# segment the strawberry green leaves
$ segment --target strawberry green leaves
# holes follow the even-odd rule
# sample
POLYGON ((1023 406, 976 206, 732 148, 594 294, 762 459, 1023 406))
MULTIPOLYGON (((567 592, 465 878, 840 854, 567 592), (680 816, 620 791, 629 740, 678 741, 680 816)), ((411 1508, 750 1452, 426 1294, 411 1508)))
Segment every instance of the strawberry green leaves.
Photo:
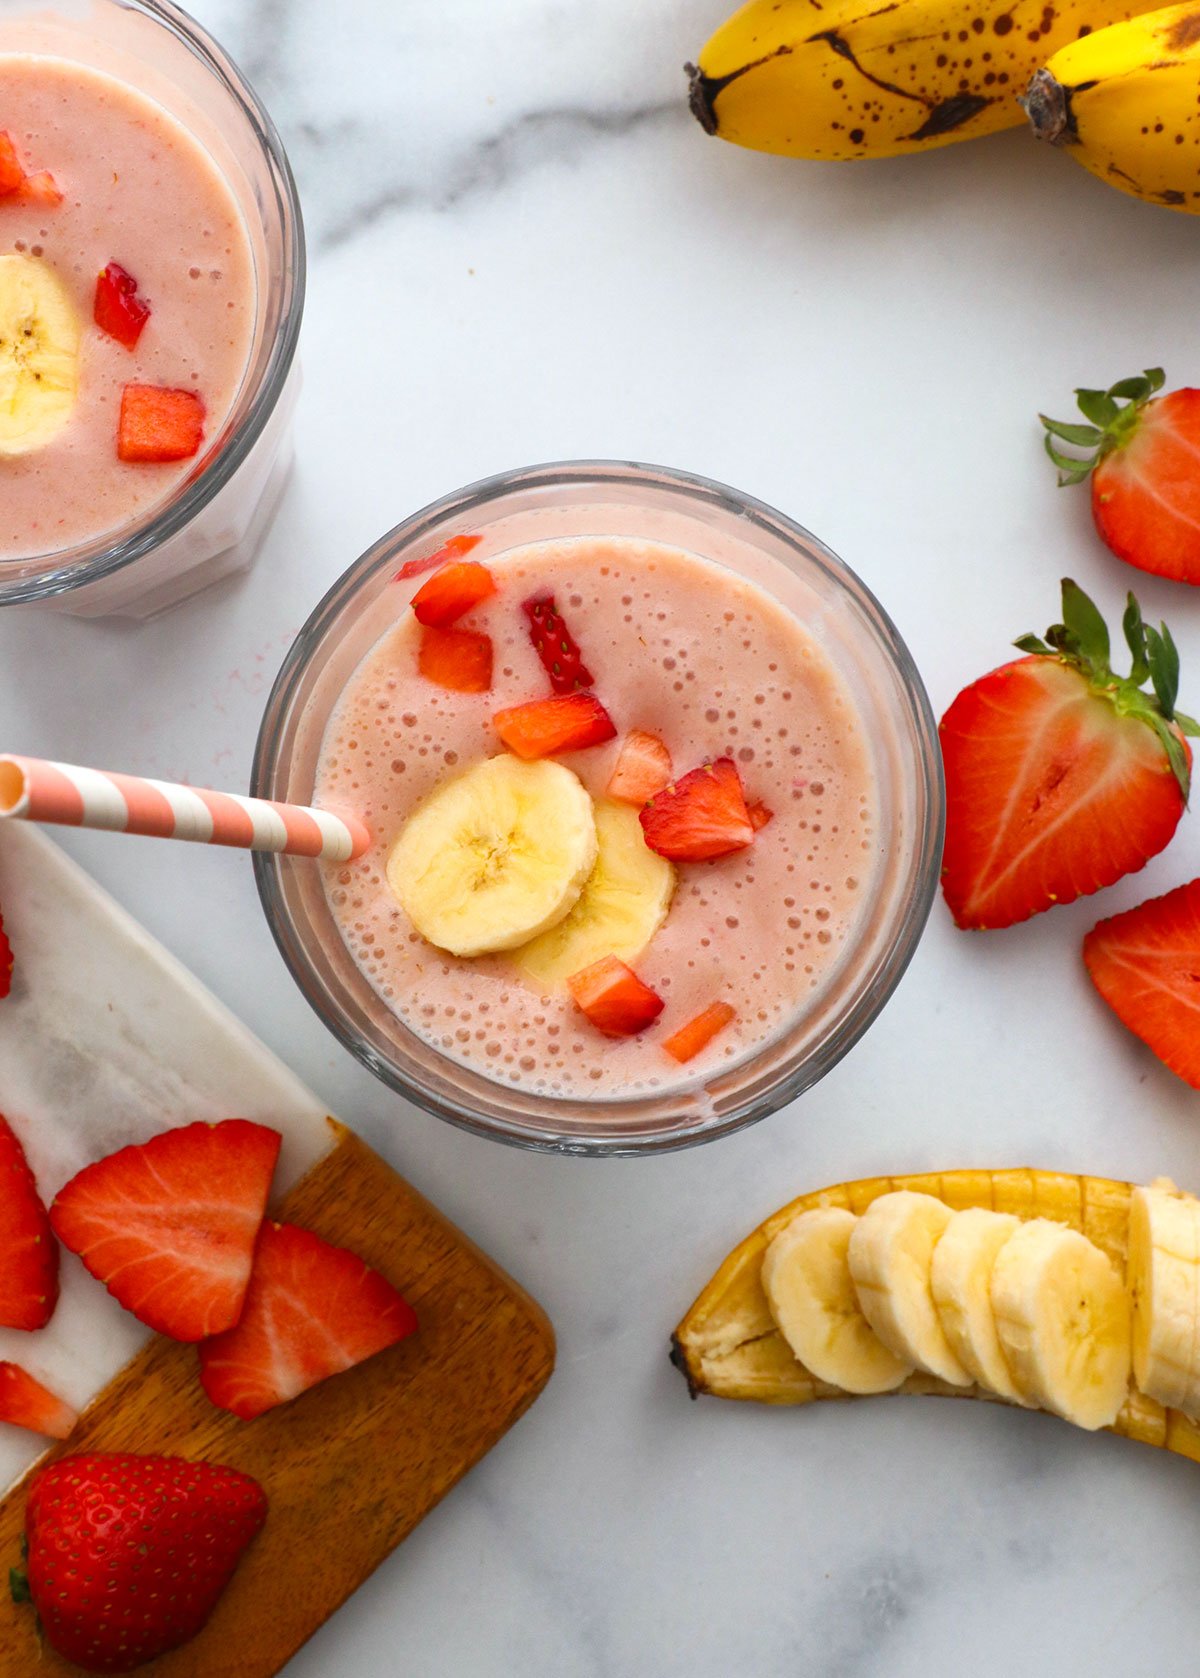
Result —
POLYGON ((1163 386, 1166 376, 1161 368, 1146 370, 1140 375, 1118 381, 1105 391, 1078 387, 1075 392, 1078 408, 1088 423, 1060 422, 1038 414, 1046 432, 1044 441, 1047 454, 1059 471, 1058 487, 1084 482, 1102 459, 1129 439, 1137 425, 1140 411, 1163 386), (1082 456, 1068 454, 1058 447, 1058 441, 1086 451, 1082 456))

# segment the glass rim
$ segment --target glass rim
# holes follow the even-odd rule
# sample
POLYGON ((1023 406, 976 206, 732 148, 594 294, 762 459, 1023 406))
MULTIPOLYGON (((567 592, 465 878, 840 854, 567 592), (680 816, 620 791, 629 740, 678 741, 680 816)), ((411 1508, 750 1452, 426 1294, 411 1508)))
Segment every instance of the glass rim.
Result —
MULTIPOLYGON (((906 643, 876 596, 852 569, 801 524, 753 496, 697 474, 631 460, 587 459, 545 463, 491 475, 427 504, 385 533, 339 576, 311 612, 289 649, 268 696, 254 751, 250 791, 259 798, 281 797, 274 785, 283 730, 308 667, 347 604, 394 562, 398 553, 446 522, 470 521, 471 513, 516 491, 559 488, 639 486, 657 488, 722 509, 785 538, 859 606, 903 693, 921 806, 911 862, 888 927, 886 948, 870 977, 824 1036, 804 1051, 797 1063, 718 1118, 679 1129, 606 1133, 603 1118, 590 1133, 557 1132, 539 1116, 566 1105, 564 1097, 518 1092, 538 1119, 529 1125, 484 1113, 441 1095, 388 1059, 367 1040, 331 994, 308 953, 282 888, 281 858, 269 853, 254 853, 253 864, 260 901, 275 944, 305 999, 343 1047, 386 1085, 422 1109, 470 1133, 529 1150, 582 1157, 621 1157, 677 1151, 741 1131, 780 1110, 821 1079, 860 1039, 890 999, 916 951, 936 894, 945 826, 944 779, 935 718, 926 688, 906 643)), ((612 1117, 648 1097, 643 1093, 590 1099, 586 1105, 612 1117)), ((769 1043, 730 1070, 747 1077, 769 1043)), ((680 1095, 703 1084, 699 1077, 677 1087, 680 1095)), ((483 1084, 497 1083, 478 1072, 483 1084)))
POLYGON ((249 456, 275 409, 295 359, 306 294, 306 247, 299 193, 281 137, 263 103, 234 60, 196 19, 171 0, 118 0, 122 6, 155 18, 207 67, 240 109, 269 163, 287 246, 284 262, 288 290, 270 355, 240 421, 215 451, 210 462, 165 504, 114 540, 98 537, 95 541, 15 563, 38 565, 39 570, 7 581, 0 564, 0 607, 53 598, 115 574, 178 535, 222 490, 249 456))

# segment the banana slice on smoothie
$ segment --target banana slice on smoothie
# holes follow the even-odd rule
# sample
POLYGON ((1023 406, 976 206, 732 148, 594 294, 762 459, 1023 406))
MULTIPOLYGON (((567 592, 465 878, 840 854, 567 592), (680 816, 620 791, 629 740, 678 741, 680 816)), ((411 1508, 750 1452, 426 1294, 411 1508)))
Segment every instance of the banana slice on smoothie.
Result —
POLYGON ((567 768, 548 759, 526 761, 504 754, 480 763, 434 790, 413 812, 391 850, 387 866, 388 885, 424 938, 452 954, 467 957, 514 949, 556 925, 573 909, 596 863, 598 844, 592 801, 579 779, 567 768))
POLYGON ((932 1293, 931 1274, 934 1247, 954 1214, 941 1200, 923 1193, 901 1190, 886 1193, 873 1202, 859 1219, 848 1244, 849 1267, 863 1314, 877 1335, 895 1355, 954 1386, 969 1386, 973 1379, 955 1355, 940 1322, 932 1293))
POLYGON ((1128 1281, 1133 1307, 1132 1367, 1138 1388, 1157 1402, 1195 1417, 1200 1413, 1200 1201, 1177 1190, 1169 1181, 1162 1178, 1149 1187, 1135 1188, 1131 1197, 1128 1266, 1128 1281))
POLYGON ((573 908, 557 925, 516 952, 514 959, 529 978, 546 993, 560 988, 568 977, 610 953, 633 965, 667 918, 676 882, 675 868, 646 845, 637 807, 601 799, 594 807, 598 852, 595 865, 573 908))
POLYGON ((0 457, 20 456, 38 450, 55 438, 69 419, 75 403, 79 379, 80 324, 78 314, 64 285, 48 265, 24 253, 0 254, 0 457))

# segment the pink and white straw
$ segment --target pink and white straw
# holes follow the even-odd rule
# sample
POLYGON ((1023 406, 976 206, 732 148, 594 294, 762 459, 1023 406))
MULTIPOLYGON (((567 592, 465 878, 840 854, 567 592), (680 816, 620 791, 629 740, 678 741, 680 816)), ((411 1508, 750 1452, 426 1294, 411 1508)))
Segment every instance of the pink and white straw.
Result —
POLYGON ((335 861, 353 860, 367 849, 371 837, 361 821, 316 808, 259 799, 10 754, 0 755, 0 817, 111 830, 335 861))

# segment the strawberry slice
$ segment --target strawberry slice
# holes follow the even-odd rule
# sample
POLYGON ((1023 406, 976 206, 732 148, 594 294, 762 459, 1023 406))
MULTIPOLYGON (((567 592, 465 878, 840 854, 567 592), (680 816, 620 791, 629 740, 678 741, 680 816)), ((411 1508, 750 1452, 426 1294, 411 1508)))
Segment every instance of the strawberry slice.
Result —
POLYGON ((139 1145, 131 1145, 79 1172, 57 1195, 49 1212, 54 1230, 121 1305, 153 1329, 179 1341, 194 1342, 229 1328, 240 1316, 250 1278, 254 1249, 282 1139, 277 1130, 234 1118, 217 1124, 200 1122, 166 1131, 139 1145))
POLYGON ((29 1331, 43 1328, 52 1316, 59 1297, 59 1250, 23 1148, 7 1120, 0 1116, 0 1326, 29 1331))
POLYGON ((97 278, 93 309, 95 325, 131 350, 135 347, 152 312, 149 303, 138 295, 138 281, 117 262, 109 262, 97 278))
POLYGON ((630 730, 623 743, 606 790, 608 797, 637 805, 644 804, 669 784, 672 772, 671 754, 662 740, 645 730, 630 730))
POLYGON ((446 627, 477 605, 496 593, 496 585, 491 573, 486 567, 475 561, 459 561, 444 566, 425 582, 414 596, 411 605, 417 620, 423 625, 431 627, 446 627))
POLYGON ((123 387, 118 430, 117 452, 120 460, 127 463, 161 463, 190 458, 197 453, 204 436, 205 406, 194 391, 128 383, 123 387))
POLYGON ((688 772, 645 806, 639 817, 648 846, 666 858, 681 861, 713 860, 746 848, 754 839, 754 828, 749 816, 739 773, 732 759, 722 758, 688 772))
POLYGON ((307 1230, 287 1224, 267 1223, 262 1228, 243 1316, 235 1328, 206 1342, 200 1349, 201 1383, 216 1406, 248 1421, 404 1339, 418 1327, 413 1309, 389 1281, 349 1250, 329 1244, 307 1230))
POLYGON ((27 176, 16 190, 14 197, 16 201, 48 208, 55 207, 62 203, 64 195, 59 187, 55 178, 49 171, 42 170, 27 176))
POLYGON ((1031 656, 1007 663, 962 691, 939 725, 947 788, 947 826, 942 875, 943 894, 959 926, 978 929, 1004 927, 1096 890, 1141 867, 1171 839, 1186 803, 1192 756, 1182 734, 1196 732, 1196 724, 1175 710, 1179 660, 1168 630, 1146 627, 1131 595, 1123 624, 1134 662, 1128 678, 1112 673, 1107 627, 1092 602, 1073 582, 1063 580, 1063 622, 1048 629, 1045 641, 1026 635, 1015 644, 1031 656), (1155 692, 1141 691, 1148 676, 1155 692))
POLYGON ((609 1036, 620 1037, 636 1034, 650 1024, 663 1010, 664 1002, 651 988, 644 984, 627 964, 614 955, 608 955, 569 977, 566 983, 577 1006, 599 1030, 609 1036))
POLYGON ((477 534, 459 534, 451 537, 434 553, 423 558, 407 561, 394 576, 393 581, 403 581, 432 570, 452 560, 464 557, 482 542, 482 536, 477 534))
POLYGON ((11 1424, 56 1440, 66 1440, 78 1420, 78 1412, 50 1391, 17 1364, 0 1360, 0 1422, 11 1424))
POLYGON ((418 665, 421 675, 442 688, 452 691, 471 693, 488 691, 492 686, 493 648, 491 638, 484 633, 448 628, 424 628, 418 652, 418 665))
POLYGON ((1083 946, 1084 962, 1097 989, 1125 1026, 1142 1040, 1169 1069, 1195 1088, 1200 1088, 1200 879, 1099 923, 1086 936, 1083 946))
POLYGON ((10 942, 5 932, 2 913, 0 916, 0 1001, 10 995, 14 963, 13 953, 10 942))
POLYGON ((522 604, 530 623, 530 637, 556 694, 570 694, 592 687, 594 679, 583 661, 581 653, 557 608, 552 593, 530 598, 522 604))
POLYGON ((747 805, 747 812, 751 825, 756 833, 760 831, 774 819, 774 813, 759 800, 755 800, 747 805))
POLYGON ((493 727, 507 748, 523 759, 534 759, 582 749, 603 743, 615 737, 617 731, 603 705, 591 693, 574 693, 549 699, 532 701, 496 712, 492 719, 493 727))
POLYGON ((16 192, 22 185, 26 178, 25 170, 11 136, 5 131, 0 131, 0 197, 6 197, 16 192))
POLYGON ((736 1018, 736 1010, 727 1002, 717 1002, 710 1005, 699 1014, 663 1041, 662 1046, 666 1053, 680 1063, 685 1063, 691 1060, 722 1030, 736 1018))

